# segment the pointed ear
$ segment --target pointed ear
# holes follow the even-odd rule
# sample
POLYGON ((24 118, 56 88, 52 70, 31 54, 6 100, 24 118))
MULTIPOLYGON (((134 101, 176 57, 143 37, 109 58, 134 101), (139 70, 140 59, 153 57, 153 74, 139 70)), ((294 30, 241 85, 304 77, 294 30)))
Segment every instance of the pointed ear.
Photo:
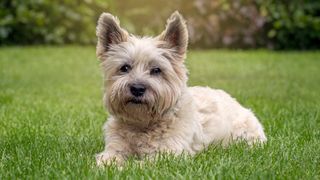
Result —
POLYGON ((177 10, 170 17, 167 21, 167 23, 165 31, 163 31, 159 37, 159 40, 165 41, 169 46, 169 48, 171 48, 175 49, 178 54, 182 55, 186 53, 188 42, 188 33, 185 20, 184 19, 177 10))
POLYGON ((99 18, 98 23, 96 30, 96 34, 98 39, 96 53, 99 59, 100 57, 101 59, 102 54, 108 51, 109 50, 111 45, 118 44, 127 41, 128 33, 120 27, 118 19, 112 15, 108 13, 102 13, 99 18))

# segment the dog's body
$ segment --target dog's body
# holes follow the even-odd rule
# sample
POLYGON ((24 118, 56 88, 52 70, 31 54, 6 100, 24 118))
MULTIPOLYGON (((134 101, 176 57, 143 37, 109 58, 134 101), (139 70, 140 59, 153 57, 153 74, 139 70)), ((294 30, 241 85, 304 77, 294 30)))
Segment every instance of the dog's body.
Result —
POLYGON ((247 141, 249 144, 266 141, 262 126, 251 111, 241 106, 238 102, 223 91, 200 87, 187 87, 187 71, 184 65, 188 36, 184 20, 179 13, 174 13, 169 19, 166 29, 160 36, 153 38, 140 38, 130 35, 120 27, 118 21, 112 15, 103 13, 99 20, 97 30, 98 41, 97 54, 102 63, 105 80, 104 102, 111 115, 105 125, 105 150, 97 156, 97 165, 103 165, 114 161, 121 163, 130 155, 142 156, 147 155, 151 156, 159 152, 167 152, 177 154, 185 153, 194 154, 213 143, 221 143, 226 146, 230 141, 239 139, 247 141))

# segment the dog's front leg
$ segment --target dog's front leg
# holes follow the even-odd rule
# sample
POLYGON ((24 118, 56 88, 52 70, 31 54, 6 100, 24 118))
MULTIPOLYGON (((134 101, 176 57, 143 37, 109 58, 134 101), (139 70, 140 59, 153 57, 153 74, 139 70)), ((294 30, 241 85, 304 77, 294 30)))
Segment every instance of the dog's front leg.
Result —
POLYGON ((106 138, 106 143, 105 150, 102 152, 96 155, 96 162, 98 166, 103 166, 108 165, 115 164, 120 166, 123 165, 126 159, 130 154, 130 151, 127 145, 127 143, 123 142, 121 139, 117 138, 106 138))

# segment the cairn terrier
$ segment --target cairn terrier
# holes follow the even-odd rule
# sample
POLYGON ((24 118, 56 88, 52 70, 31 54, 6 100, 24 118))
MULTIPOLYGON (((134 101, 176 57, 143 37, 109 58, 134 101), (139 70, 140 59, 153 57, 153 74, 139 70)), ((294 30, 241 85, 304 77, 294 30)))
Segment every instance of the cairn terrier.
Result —
POLYGON ((210 144, 220 143, 225 145, 238 140, 245 140, 248 144, 267 141, 262 126, 251 111, 243 107, 233 98, 224 91, 205 87, 187 87, 187 70, 184 63, 188 44, 188 34, 185 20, 178 12, 174 12, 168 20, 165 30, 158 37, 138 37, 130 34, 120 26, 117 18, 107 13, 103 13, 98 20, 97 31, 98 42, 96 52, 98 57, 101 61, 102 70, 104 75, 104 103, 110 115, 104 126, 105 150, 96 156, 97 165, 103 165, 113 163, 122 164, 129 156, 146 157, 154 156, 157 152, 166 152, 176 154, 186 153, 192 155, 202 150, 210 144))

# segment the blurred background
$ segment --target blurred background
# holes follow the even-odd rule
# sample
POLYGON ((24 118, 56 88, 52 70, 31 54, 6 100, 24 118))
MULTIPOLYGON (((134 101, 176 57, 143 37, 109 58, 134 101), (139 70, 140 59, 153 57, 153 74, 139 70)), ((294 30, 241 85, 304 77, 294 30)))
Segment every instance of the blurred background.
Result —
POLYGON ((320 0, 0 0, 0 180, 13 179, 308 179, 320 179, 320 92, 320 0), (266 146, 249 149, 242 143, 231 148, 210 147, 195 158, 160 156, 160 162, 148 163, 142 167, 142 161, 134 161, 134 157, 130 158, 129 166, 120 169, 113 166, 104 169, 96 168, 94 155, 103 149, 104 144, 102 127, 108 114, 103 106, 103 83, 102 72, 95 54, 96 35, 95 34, 96 22, 102 12, 109 12, 119 17, 122 27, 137 35, 157 35, 164 30, 167 18, 176 10, 180 11, 187 21, 189 31, 190 43, 186 65, 190 73, 188 86, 206 86, 227 91, 242 104, 252 110, 262 122, 268 138, 266 146))
POLYGON ((164 28, 166 20, 173 11, 177 10, 181 12, 188 22, 190 41, 190 48, 239 48, 243 49, 250 48, 289 49, 318 49, 320 45, 320 0, 186 0, 158 0, 154 1, 146 0, 56 0, 0 0, 0 45, 63 44, 73 44, 92 45, 96 43, 95 30, 96 22, 101 12, 110 12, 119 17, 122 26, 132 33, 140 35, 155 35, 161 32, 164 28))

